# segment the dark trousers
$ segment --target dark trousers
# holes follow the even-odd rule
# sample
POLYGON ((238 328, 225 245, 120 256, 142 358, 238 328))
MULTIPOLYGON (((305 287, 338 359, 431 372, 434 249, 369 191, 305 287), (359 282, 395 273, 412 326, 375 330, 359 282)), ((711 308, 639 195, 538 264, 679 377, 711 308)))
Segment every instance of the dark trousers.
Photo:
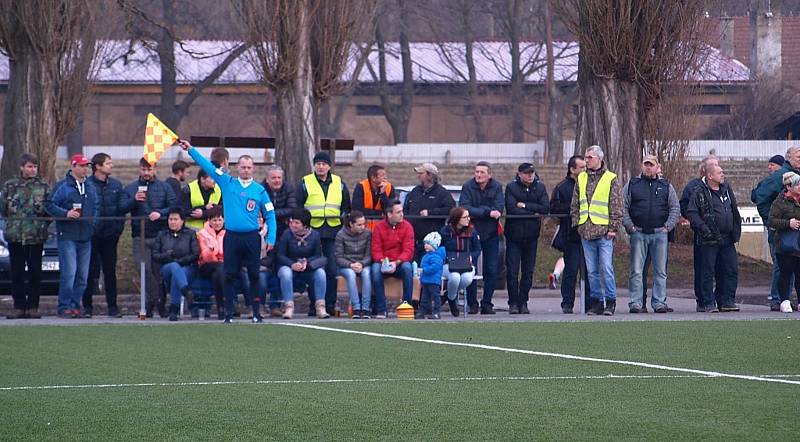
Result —
POLYGON ((215 262, 213 263, 206 263, 199 267, 198 272, 201 277, 207 279, 211 280, 215 299, 217 306, 223 306, 223 298, 225 282, 225 277, 224 266, 222 262, 215 262))
POLYGON ((326 276, 326 292, 325 297, 326 309, 332 311, 335 307, 337 299, 337 282, 336 277, 338 274, 338 270, 335 257, 335 238, 321 238, 322 252, 327 259, 327 263, 325 268, 326 276))
MULTIPOLYGON (((482 256, 483 297, 480 303, 483 308, 493 307, 492 300, 498 270, 499 244, 500 237, 495 237, 481 240, 482 256)), ((478 304, 477 299, 477 280, 467 288, 467 299, 469 306, 474 306, 478 304)))
POLYGON ((529 292, 532 285, 538 242, 538 236, 534 239, 529 241, 506 241, 506 253, 505 257, 506 265, 506 276, 509 305, 520 305, 527 304, 529 297, 529 292))
POLYGON ((39 304, 42 269, 42 258, 43 244, 38 244, 24 245, 12 242, 8 244, 9 246, 11 278, 11 286, 14 308, 20 310, 38 309, 39 304), (26 288, 26 275, 27 277, 27 291, 26 288), (25 269, 27 263, 27 273, 25 269))
POLYGON ((705 245, 701 247, 701 260, 702 306, 711 307, 715 305, 718 307, 731 306, 735 304, 735 295, 738 283, 738 261, 736 249, 733 243, 722 245, 705 245))
POLYGON ((693 245, 693 255, 694 277, 693 285, 697 306, 703 306, 702 272, 703 267, 702 262, 702 248, 695 242, 693 245))
POLYGON ((85 310, 89 311, 93 310, 92 297, 98 285, 98 281, 101 269, 102 268, 107 307, 110 309, 117 308, 117 278, 116 274, 117 256, 117 247, 120 236, 102 237, 104 238, 93 237, 89 271, 87 285, 82 301, 85 310))
MULTIPOLYGON (((561 307, 574 308, 575 295, 578 273, 583 267, 583 248, 580 242, 565 241, 564 252, 564 268, 561 279, 561 294, 562 298, 561 307)), ((587 280, 585 288, 586 294, 590 293, 587 280)), ((581 273, 585 275, 585 271, 581 273)))
MULTIPOLYGON (((257 231, 244 233, 227 231, 223 241, 225 256, 223 268, 225 276, 224 290, 225 302, 225 313, 228 318, 232 317, 234 313, 233 303, 237 294, 234 285, 235 280, 240 277, 242 267, 246 268, 250 287, 258 287, 261 245, 261 237, 257 231)), ((256 295, 249 301, 256 304, 260 303, 260 298, 256 295)))
POLYGON ((440 314, 441 310, 441 284, 428 284, 426 283, 421 286, 422 291, 421 304, 420 306, 423 314, 440 314), (431 310, 431 304, 433 305, 431 310))
MULTIPOLYGON (((796 281, 800 281, 800 257, 789 254, 776 254, 778 267, 780 271, 779 275, 778 286, 780 301, 790 300, 791 296, 791 288, 792 280, 796 281)), ((800 299, 800 285, 795 284, 795 289, 798 294, 798 299, 800 299)))

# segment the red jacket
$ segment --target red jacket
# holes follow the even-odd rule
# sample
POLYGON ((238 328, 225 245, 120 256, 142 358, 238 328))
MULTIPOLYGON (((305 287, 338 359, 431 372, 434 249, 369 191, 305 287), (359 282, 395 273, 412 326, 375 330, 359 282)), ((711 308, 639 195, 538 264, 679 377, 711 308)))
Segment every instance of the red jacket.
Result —
POLYGON ((375 226, 372 236, 372 257, 374 262, 379 262, 386 257, 393 261, 398 260, 404 262, 409 262, 413 259, 414 251, 414 233, 413 228, 409 222, 404 220, 403 222, 395 226, 391 226, 385 218, 375 226))

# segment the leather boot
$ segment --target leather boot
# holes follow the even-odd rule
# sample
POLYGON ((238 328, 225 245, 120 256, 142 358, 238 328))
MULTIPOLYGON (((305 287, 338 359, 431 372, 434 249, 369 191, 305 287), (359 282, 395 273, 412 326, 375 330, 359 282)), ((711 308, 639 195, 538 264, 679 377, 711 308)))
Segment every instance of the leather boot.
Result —
POLYGON ((177 305, 170 305, 169 308, 169 321, 173 322, 178 320, 178 316, 179 306, 177 305))
POLYGON ((325 300, 316 300, 315 305, 316 315, 318 319, 325 319, 330 317, 330 316, 327 312, 325 306, 325 300))
POLYGON ((450 310, 452 316, 456 317, 460 316, 460 311, 459 311, 457 302, 455 299, 451 300, 452 299, 447 299, 447 302, 449 306, 450 310))
POLYGON ((293 301, 289 301, 284 304, 284 309, 283 316, 282 314, 283 319, 291 319, 293 318, 294 310, 294 303, 293 301))
POLYGON ((27 316, 32 319, 41 319, 42 316, 38 309, 39 308, 32 308, 27 311, 27 316))
POLYGON ((608 316, 613 316, 615 312, 616 301, 614 300, 606 300, 606 305, 604 310, 603 311, 603 315, 608 316))

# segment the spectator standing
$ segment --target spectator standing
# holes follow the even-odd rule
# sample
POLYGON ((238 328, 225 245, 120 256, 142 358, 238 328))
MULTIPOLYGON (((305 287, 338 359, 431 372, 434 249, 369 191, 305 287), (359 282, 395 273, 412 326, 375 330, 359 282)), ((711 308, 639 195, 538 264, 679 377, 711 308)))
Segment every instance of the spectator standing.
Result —
MULTIPOLYGON (((265 189, 253 180, 254 163, 252 157, 245 155, 240 156, 237 164, 238 178, 234 178, 205 158, 185 140, 181 140, 179 144, 203 170, 213 177, 222 192, 224 218, 226 223, 226 234, 224 240, 225 258, 224 262, 225 280, 225 323, 230 324, 234 314, 233 301, 236 296, 234 282, 239 277, 242 267, 246 267, 250 286, 255 292, 259 286, 259 272, 262 240, 260 234, 259 216, 263 216, 267 229, 266 242, 269 250, 274 246, 276 239, 276 223, 274 207, 265 189)), ((261 297, 257 294, 250 299, 253 315, 253 323, 264 322, 260 313, 261 297)))
POLYGON ((375 225, 379 222, 383 214, 383 208, 396 199, 396 195, 391 183, 387 180, 387 176, 385 168, 379 165, 371 165, 367 171, 367 178, 363 180, 354 188, 351 206, 352 210, 360 210, 366 217, 370 218, 367 222, 367 228, 372 231, 375 225))
POLYGON ((157 309, 159 316, 163 318, 167 316, 166 305, 166 295, 162 290, 160 272, 151 266, 152 246, 159 232, 167 229, 167 220, 169 209, 177 204, 176 196, 170 186, 156 177, 155 164, 151 165, 144 157, 139 160, 139 178, 126 186, 125 191, 136 203, 132 211, 132 217, 145 217, 144 232, 141 231, 141 220, 131 219, 131 228, 134 263, 145 262, 146 317, 153 317, 153 309, 157 309), (144 239, 143 248, 141 241, 142 237, 144 239))
POLYGON ((75 318, 80 317, 80 305, 87 283, 91 253, 91 240, 94 233, 95 218, 99 212, 99 202, 95 188, 87 179, 90 169, 90 160, 81 154, 71 156, 71 170, 67 172, 66 177, 56 184, 50 201, 46 202, 46 210, 52 217, 68 219, 56 221, 60 272, 57 316, 75 318))
MULTIPOLYGON (((699 165, 698 170, 699 176, 689 181, 684 188, 679 203, 680 205, 681 215, 684 219, 688 220, 687 208, 694 193, 697 189, 703 186, 703 180, 709 167, 719 165, 717 156, 709 155, 703 159, 699 165)), ((694 290, 698 312, 703 303, 702 298, 702 285, 701 281, 702 269, 700 258, 701 258, 701 252, 699 242, 693 240, 693 246, 694 290)), ((766 211, 770 209, 767 206, 766 211)))
MULTIPOLYGON (((792 146, 787 150, 785 160, 781 167, 776 170, 774 165, 780 160, 774 156, 768 165, 771 174, 760 182, 751 194, 751 199, 755 204, 765 226, 769 226, 769 212, 772 204, 783 191, 782 176, 787 172, 792 172, 800 174, 800 146, 792 146)), ((767 237, 773 264, 772 282, 769 299, 771 311, 780 311, 780 296, 778 286, 780 278, 780 269, 777 263, 774 229, 767 228, 767 237)), ((794 280, 790 279, 790 287, 794 280)))
POLYGON ((211 176, 205 170, 200 169, 195 180, 191 181, 180 193, 180 203, 183 208, 186 219, 186 226, 191 229, 197 231, 202 229, 205 223, 209 218, 208 211, 217 206, 222 205, 222 191, 211 176))
POLYGON ((197 239, 199 247, 198 272, 201 277, 211 280, 219 320, 224 320, 224 287, 225 281, 224 264, 224 241, 225 233, 223 212, 221 207, 217 206, 207 211, 208 219, 203 228, 197 232, 197 239))
POLYGON ((629 309, 630 313, 642 313, 644 305, 643 290, 643 276, 646 272, 645 260, 650 255, 653 266, 654 282, 651 303, 654 313, 666 313, 670 310, 666 302, 667 261, 668 249, 667 233, 674 229, 680 215, 680 209, 678 197, 672 185, 658 175, 659 163, 656 156, 648 155, 643 158, 641 176, 632 178, 623 188, 623 225, 630 236, 630 255, 629 288, 630 298, 629 309))
MULTIPOLYGON (((492 171, 489 162, 482 161, 477 163, 474 169, 474 178, 463 184, 460 199, 460 205, 468 210, 480 237, 483 257, 482 264, 483 288, 483 295, 480 305, 480 314, 495 314, 493 307, 492 300, 498 269, 499 247, 501 227, 499 219, 502 215, 505 204, 502 185, 492 178, 492 171)), ((467 289, 467 295, 470 314, 478 314, 477 285, 474 281, 467 289)))
POLYGON ((154 242, 152 250, 152 260, 158 267, 163 280, 169 289, 170 296, 169 321, 177 321, 181 298, 185 298, 186 305, 191 305, 193 298, 189 286, 195 274, 200 251, 195 231, 185 227, 183 210, 179 207, 175 207, 169 210, 168 219, 168 230, 160 231, 154 242))
MULTIPOLYGON (((293 210, 297 207, 297 203, 294 186, 285 180, 285 174, 283 168, 277 165, 269 165, 266 171, 266 177, 262 184, 269 196, 275 208, 277 227, 276 237, 280 238, 288 228, 288 222, 293 210)), ((273 249, 262 258, 262 266, 267 273, 261 272, 263 282, 262 287, 266 291, 270 285, 269 278, 277 278, 277 269, 274 264, 276 251, 273 249)), ((279 300, 281 295, 278 285, 278 290, 272 290, 269 295, 270 299, 269 308, 272 316, 277 317, 281 316, 279 300)))
POLYGON ((441 298, 440 294, 441 290, 443 268, 446 255, 445 248, 440 246, 441 242, 441 235, 437 232, 430 232, 424 239, 424 247, 426 252, 421 261, 420 267, 421 269, 420 282, 422 286, 421 308, 417 313, 417 319, 440 319, 441 305, 441 298))
POLYGON ((530 163, 523 163, 518 166, 518 172, 515 180, 507 184, 505 191, 505 202, 506 212, 509 216, 506 220, 504 232, 506 239, 506 270, 507 288, 509 300, 509 314, 529 314, 528 304, 529 294, 533 279, 539 235, 541 228, 541 218, 514 218, 510 216, 522 216, 545 215, 550 211, 549 202, 546 187, 536 174, 534 165, 530 163))
POLYGON ((477 230, 471 222, 469 211, 461 206, 451 209, 446 225, 441 230, 441 244, 445 249, 446 255, 444 273, 447 278, 447 297, 451 314, 455 317, 459 316, 457 301, 458 294, 464 292, 473 282, 479 257, 481 253, 481 240, 477 230), (456 265, 450 266, 453 261, 461 261, 457 264, 466 264, 465 268, 470 268, 465 271, 456 271, 456 265))
POLYGON ((294 290, 301 291, 308 287, 310 305, 314 306, 317 318, 324 319, 329 317, 325 307, 326 276, 325 271, 327 259, 322 252, 322 246, 319 232, 310 227, 311 215, 306 209, 296 208, 289 222, 289 229, 283 233, 277 247, 277 254, 278 276, 284 303, 283 319, 292 319, 294 312, 294 290))
MULTIPOLYGON (((785 192, 777 197, 771 207, 769 215, 769 226, 775 230, 776 244, 780 244, 782 236, 792 231, 800 230, 800 175, 793 172, 784 172, 783 177, 785 192)), ((780 267, 779 294, 780 298, 779 311, 786 313, 792 313, 791 298, 791 287, 790 283, 793 276, 796 282, 800 276, 800 255, 786 251, 776 250, 777 262, 780 267)), ((799 286, 795 285, 795 290, 800 290, 799 286)))
POLYGON ((320 233, 323 253, 327 259, 327 266, 325 270, 327 279, 325 302, 328 315, 334 314, 335 306, 337 299, 337 291, 336 277, 338 270, 335 257, 335 238, 342 225, 342 216, 350 211, 350 195, 345 183, 340 176, 331 173, 332 162, 330 156, 327 152, 318 152, 313 159, 314 172, 303 177, 297 188, 297 200, 312 216, 310 226, 320 233))
MULTIPOLYGON (((8 315, 8 319, 41 318, 38 308, 40 295, 43 246, 48 237, 49 221, 37 220, 7 220, 4 235, 9 250, 11 286, 14 311, 8 315)), ((50 198, 48 186, 38 175, 39 161, 35 154, 23 153, 19 159, 20 176, 4 182, 0 199, 0 215, 9 218, 23 218, 44 217, 48 215, 45 209, 45 204, 50 198)))
POLYGON ((738 281, 738 261, 735 243, 739 241, 741 234, 741 219, 732 187, 725 180, 723 169, 716 165, 709 165, 702 186, 695 191, 686 211, 694 233, 695 242, 700 246, 702 303, 698 310, 710 313, 736 311, 740 310, 735 303, 735 297, 738 281), (717 284, 716 290, 714 286, 715 279, 717 284))
MULTIPOLYGON (((119 219, 111 220, 96 220, 94 234, 92 238, 91 255, 87 286, 83 296, 83 304, 85 316, 91 317, 93 313, 93 296, 98 284, 100 272, 102 270, 108 317, 122 317, 117 302, 117 277, 116 273, 118 245, 119 239, 124 229, 124 221, 119 219)), ((110 156, 104 153, 98 153, 93 156, 91 165, 93 173, 87 180, 96 188, 99 204, 98 217, 121 217, 135 208, 135 201, 125 191, 121 182, 111 177, 113 166, 113 162, 110 156)))
POLYGON ((335 244, 335 250, 336 262, 339 269, 339 274, 346 280, 349 297, 354 319, 368 319, 372 293, 372 283, 370 269, 372 263, 371 252, 372 233, 367 227, 367 222, 363 213, 357 210, 352 210, 346 218, 346 226, 337 233, 335 244), (357 282, 357 276, 361 276, 361 299, 359 293, 357 282))
POLYGON ((172 164, 171 169, 172 175, 165 180, 165 183, 171 187, 176 197, 182 195, 188 174, 188 170, 190 166, 188 163, 182 160, 177 160, 172 164))
POLYGON ((377 312, 376 318, 385 320, 387 309, 384 284, 385 277, 394 277, 402 280, 403 292, 403 298, 406 302, 411 303, 413 286, 413 274, 411 262, 414 250, 414 235, 413 228, 409 222, 404 220, 403 207, 399 201, 394 201, 384 208, 385 218, 374 227, 372 238, 372 258, 373 262, 371 272, 373 290, 376 296, 377 312))
POLYGON ((618 176, 607 169, 603 160, 604 152, 600 146, 594 145, 587 148, 584 157, 586 162, 587 170, 578 175, 571 205, 571 226, 577 226, 581 239, 591 292, 592 305, 586 312, 591 315, 604 315, 611 316, 615 313, 616 301, 616 284, 613 266, 613 241, 621 226, 622 216, 622 201, 618 176))
POLYGON ((455 207, 455 202, 452 196, 439 182, 439 170, 433 163, 424 163, 419 166, 415 167, 414 171, 417 175, 420 184, 414 187, 405 198, 404 205, 404 213, 409 216, 409 220, 414 229, 415 239, 415 248, 414 261, 419 263, 424 252, 423 239, 428 233, 440 230, 445 223, 445 218, 453 207, 455 207))
MULTIPOLYGON (((563 314, 573 314, 576 286, 578 273, 584 262, 580 235, 576 227, 571 225, 570 216, 559 218, 558 230, 553 240, 553 247, 562 252, 564 264, 560 290, 562 299, 561 306, 563 314)), ((574 155, 568 161, 567 176, 555 186, 550 201, 550 210, 552 214, 570 215, 573 195, 577 178, 586 168, 586 163, 582 155, 574 155)), ((553 275, 550 279, 551 285, 557 278, 553 275)), ((590 293, 588 285, 586 289, 590 293)))

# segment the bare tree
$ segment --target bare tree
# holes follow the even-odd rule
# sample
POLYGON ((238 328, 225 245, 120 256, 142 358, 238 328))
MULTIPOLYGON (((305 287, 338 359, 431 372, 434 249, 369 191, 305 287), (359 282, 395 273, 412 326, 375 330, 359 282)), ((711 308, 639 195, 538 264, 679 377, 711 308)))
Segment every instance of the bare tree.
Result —
POLYGON ((228 67, 248 49, 248 44, 236 44, 212 54, 196 52, 186 44, 185 39, 181 34, 186 33, 193 27, 202 27, 203 23, 197 22, 213 14, 201 14, 190 1, 177 2, 173 0, 117 0, 125 13, 127 30, 131 37, 130 51, 120 56, 124 58, 131 54, 136 43, 140 43, 158 58, 161 74, 161 89, 159 118, 168 126, 176 130, 196 99, 223 74, 228 67), (178 76, 179 68, 176 64, 176 47, 197 60, 225 55, 220 63, 200 81, 191 85, 189 90, 178 104, 178 76), (160 11, 155 15, 148 11, 160 11))
POLYGON ((661 98, 650 111, 644 124, 644 135, 648 154, 656 155, 662 167, 662 174, 677 189, 683 188, 688 180, 694 177, 694 168, 690 166, 687 158, 690 140, 693 136, 693 128, 697 113, 696 109, 685 105, 699 89, 697 85, 687 84, 674 85, 664 92, 661 98))
POLYGON ((659 0, 565 0, 550 3, 563 22, 578 38, 580 45, 578 84, 580 91, 576 144, 576 149, 581 151, 592 144, 599 144, 606 150, 606 163, 625 180, 638 171, 644 144, 644 124, 648 114, 659 101, 667 84, 685 81, 697 68, 698 60, 704 46, 702 41, 704 4, 702 0, 665 1, 659 0))
POLYGON ((40 174, 50 182, 55 180, 56 151, 68 132, 74 127, 89 96, 89 85, 100 63, 92 63, 104 49, 97 41, 102 35, 99 25, 99 18, 108 19, 109 7, 107 3, 88 0, 28 0, 24 1, 0 0, 0 50, 9 56, 10 75, 4 113, 4 151, 0 174, 0 179, 4 180, 18 174, 17 159, 22 152, 29 150, 40 157, 40 174))
POLYGON ((775 127, 788 117, 794 113, 800 103, 800 98, 796 92, 774 81, 756 80, 743 96, 743 102, 734 106, 731 115, 708 130, 704 137, 710 139, 731 139, 744 140, 771 139, 775 137, 775 127))
POLYGON ((350 74, 350 78, 340 95, 335 98, 335 107, 332 99, 321 103, 319 112, 320 136, 328 138, 337 138, 339 135, 339 130, 343 118, 359 83, 360 75, 368 60, 373 45, 371 42, 366 44, 362 47, 358 44, 354 46, 358 52, 354 67, 350 74))
POLYGON ((251 61, 266 85, 274 92, 277 106, 276 137, 276 161, 283 165, 289 178, 296 179, 310 171, 310 160, 317 150, 319 135, 318 111, 320 104, 326 101, 342 87, 341 76, 352 54, 352 43, 361 41, 364 31, 372 22, 374 0, 234 0, 234 4, 244 25, 246 40, 252 44, 254 49, 251 61))

